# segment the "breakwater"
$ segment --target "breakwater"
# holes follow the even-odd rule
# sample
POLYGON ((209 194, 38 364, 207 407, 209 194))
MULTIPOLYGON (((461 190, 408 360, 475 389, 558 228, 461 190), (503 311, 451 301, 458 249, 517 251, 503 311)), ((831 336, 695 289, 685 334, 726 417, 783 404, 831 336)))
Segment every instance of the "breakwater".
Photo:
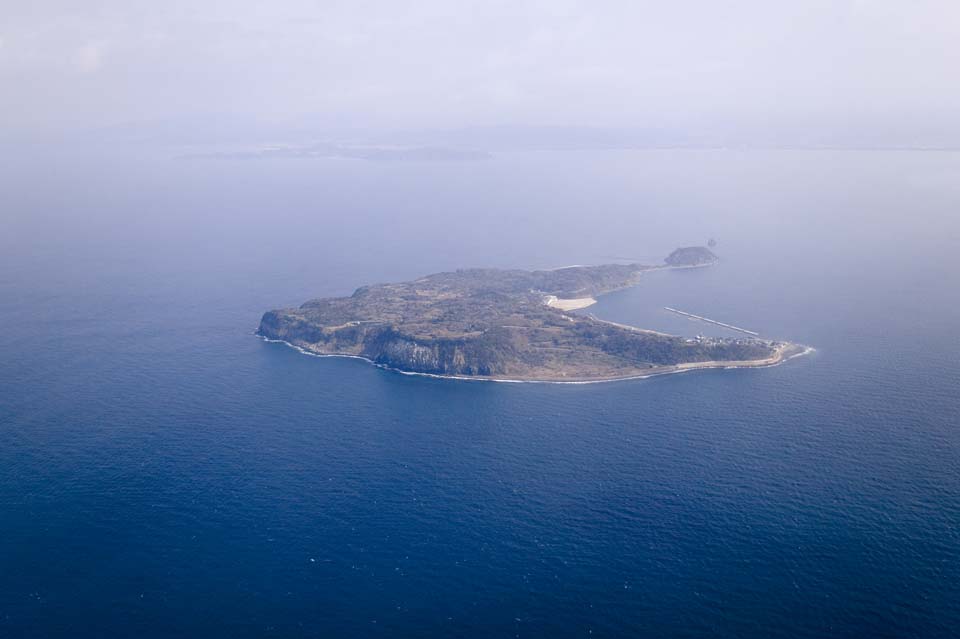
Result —
POLYGON ((732 325, 714 320, 701 316, 683 311, 670 307, 664 307, 665 310, 693 319, 716 325, 732 330, 750 335, 754 337, 758 337, 760 333, 732 325))

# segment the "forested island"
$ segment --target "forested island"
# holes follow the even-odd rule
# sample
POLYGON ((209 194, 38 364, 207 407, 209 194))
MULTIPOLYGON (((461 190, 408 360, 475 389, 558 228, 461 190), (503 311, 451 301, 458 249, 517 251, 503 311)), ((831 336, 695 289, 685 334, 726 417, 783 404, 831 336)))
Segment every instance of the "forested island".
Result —
POLYGON ((699 368, 774 365, 802 348, 786 342, 759 339, 703 338, 691 339, 628 326, 568 312, 591 304, 594 296, 637 284, 645 273, 654 269, 702 267, 714 263, 717 258, 707 247, 687 247, 675 250, 662 265, 613 264, 534 271, 490 269, 469 269, 430 275, 411 282, 363 286, 348 297, 310 300, 297 308, 268 311, 263 315, 257 333, 268 340, 279 340, 311 354, 363 357, 378 365, 411 373, 486 379, 537 381, 594 381, 646 376, 699 368))

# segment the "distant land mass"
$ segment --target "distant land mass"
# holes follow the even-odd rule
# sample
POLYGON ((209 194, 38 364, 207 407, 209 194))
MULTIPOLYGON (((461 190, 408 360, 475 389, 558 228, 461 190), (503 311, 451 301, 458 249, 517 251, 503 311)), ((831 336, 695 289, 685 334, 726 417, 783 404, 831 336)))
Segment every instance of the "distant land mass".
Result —
POLYGON ((252 149, 188 154, 184 159, 243 159, 254 160, 277 159, 312 159, 335 158, 363 160, 382 162, 427 162, 476 161, 490 159, 490 154, 484 151, 436 146, 394 146, 372 145, 348 145, 324 142, 318 142, 303 146, 287 145, 270 145, 252 149))
POLYGON ((360 357, 384 367, 410 373, 481 379, 531 381, 597 381, 639 377, 706 368, 771 366, 804 351, 803 347, 787 342, 753 338, 686 338, 611 322, 568 312, 594 303, 594 296, 637 284, 645 273, 656 269, 706 267, 718 260, 707 247, 683 247, 670 254, 663 265, 613 264, 532 271, 491 269, 471 269, 435 274, 410 282, 363 286, 348 297, 310 300, 297 308, 268 311, 263 315, 257 333, 267 340, 281 341, 310 354, 360 357))
POLYGON ((685 267, 696 266, 704 266, 712 264, 717 261, 717 257, 709 248, 700 246, 694 247, 682 247, 675 250, 665 259, 665 263, 669 266, 685 267))

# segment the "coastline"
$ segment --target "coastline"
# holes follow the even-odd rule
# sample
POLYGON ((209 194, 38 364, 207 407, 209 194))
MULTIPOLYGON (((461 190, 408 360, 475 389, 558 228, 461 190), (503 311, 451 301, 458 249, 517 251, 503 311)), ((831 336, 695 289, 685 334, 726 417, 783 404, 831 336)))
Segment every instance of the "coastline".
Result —
POLYGON ((647 373, 603 378, 563 379, 508 378, 477 376, 448 375, 410 371, 395 368, 378 363, 364 356, 338 353, 317 353, 283 340, 267 338, 255 330, 253 334, 268 343, 280 343, 305 355, 323 358, 330 357, 362 360, 380 369, 405 375, 464 381, 527 384, 558 384, 579 385, 643 380, 666 375, 716 369, 772 368, 797 357, 807 355, 816 351, 813 347, 786 342, 778 350, 774 357, 755 360, 694 362, 656 368, 647 373))
MULTIPOLYGON (((565 376, 527 377, 516 378, 474 375, 449 375, 406 370, 379 363, 365 356, 349 353, 317 352, 281 339, 270 338, 260 333, 258 328, 253 333, 268 343, 281 343, 303 354, 318 357, 337 357, 363 360, 381 369, 403 374, 454 380, 511 383, 560 384, 591 384, 646 379, 665 375, 712 369, 766 368, 779 365, 791 359, 815 352, 815 348, 786 341, 765 340, 775 350, 771 357, 749 360, 712 360, 651 367, 647 369, 633 368, 632 373, 602 377, 569 377, 565 376)), ((600 292, 590 296, 574 298, 560 298, 554 295, 543 295, 542 304, 564 313, 589 307, 597 303, 597 298, 615 291, 636 286, 639 281, 635 281, 629 284, 600 292)), ((664 336, 671 335, 657 331, 600 319, 588 314, 593 320, 636 332, 664 336)), ((645 270, 665 270, 703 268, 714 265, 715 262, 691 265, 660 265, 646 268, 637 273, 639 280, 645 270)))
MULTIPOLYGON (((545 295, 543 302, 546 306, 563 311, 578 310, 592 306, 598 302, 597 298, 614 292, 638 286, 645 272, 652 271, 698 269, 714 266, 715 262, 693 265, 670 265, 664 264, 652 266, 644 266, 637 274, 637 281, 624 286, 608 289, 590 296, 574 298, 560 298, 554 295, 545 295)), ((657 331, 617 324, 638 331, 659 334, 664 334, 657 331)), ((572 265, 550 270, 561 270, 569 268, 576 268, 580 265, 572 265)), ((617 323, 607 322, 613 324, 617 323)))

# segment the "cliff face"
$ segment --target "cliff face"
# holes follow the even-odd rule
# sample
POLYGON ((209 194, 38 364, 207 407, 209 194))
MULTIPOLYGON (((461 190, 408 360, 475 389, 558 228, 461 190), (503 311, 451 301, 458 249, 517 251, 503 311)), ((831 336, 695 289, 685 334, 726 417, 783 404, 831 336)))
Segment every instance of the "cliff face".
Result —
POLYGON ((776 345, 762 340, 690 340, 617 325, 547 307, 543 302, 546 294, 568 297, 596 294, 635 283, 646 268, 638 265, 610 265, 599 267, 576 267, 551 271, 470 270, 432 275, 413 282, 361 287, 350 297, 312 300, 295 309, 268 311, 262 318, 258 333, 266 338, 282 340, 314 353, 364 356, 378 364, 406 371, 445 375, 542 379, 596 379, 644 374, 653 368, 700 362, 762 359, 773 355, 776 345))
POLYGON ((372 323, 362 324, 351 323, 338 327, 324 327, 295 312, 270 311, 264 314, 257 333, 269 339, 281 340, 317 354, 337 354, 361 356, 388 367, 407 371, 442 375, 495 376, 509 373, 509 361, 517 356, 516 349, 508 331, 488 331, 476 337, 440 338, 405 334, 393 326, 372 323))
POLYGON ((511 373, 509 362, 518 355, 510 339, 500 340, 488 334, 466 339, 416 339, 388 328, 376 339, 365 344, 363 354, 376 363, 400 370, 445 375, 470 376, 496 376, 511 373))

